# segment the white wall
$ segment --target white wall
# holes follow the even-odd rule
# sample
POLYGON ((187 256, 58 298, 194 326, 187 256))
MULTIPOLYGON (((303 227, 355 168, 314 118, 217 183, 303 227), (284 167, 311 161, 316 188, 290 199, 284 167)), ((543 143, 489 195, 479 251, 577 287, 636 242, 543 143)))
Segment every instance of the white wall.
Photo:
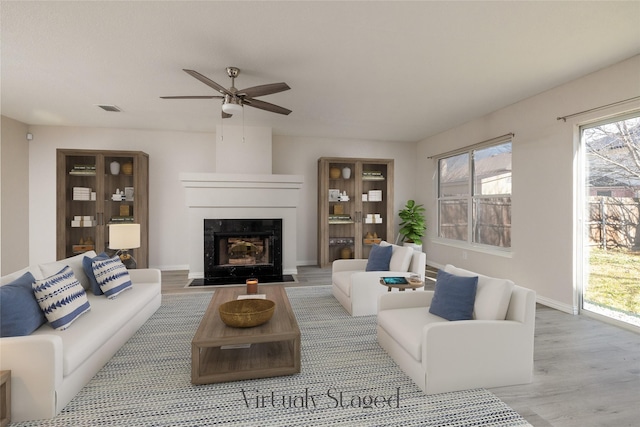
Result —
MULTIPOLYGON (((212 133, 166 132, 118 129, 41 126, 31 126, 30 130, 34 136, 29 159, 30 241, 30 263, 46 262, 55 259, 55 244, 56 234, 55 153, 57 148, 138 150, 148 152, 150 160, 150 266, 165 269, 188 269, 189 237, 187 231, 188 216, 183 188, 178 175, 184 172, 216 172, 216 135, 212 133)), ((317 219, 317 158, 324 156, 395 158, 395 211, 415 194, 416 144, 357 140, 333 140, 309 138, 273 136, 273 174, 304 175, 304 185, 300 192, 300 206, 298 210, 297 265, 316 265, 317 219)))
POLYGON ((577 128, 582 123, 607 115, 640 108, 640 102, 630 103, 577 117, 564 122, 556 118, 631 98, 640 94, 640 55, 628 60, 513 105, 420 142, 418 146, 418 155, 424 167, 419 168, 419 179, 426 184, 417 197, 428 206, 429 238, 426 243, 428 262, 435 265, 452 264, 485 274, 510 278, 520 285, 537 290, 539 302, 572 313, 577 309, 574 249, 574 240, 578 231, 575 179, 576 173, 577 128), (437 195, 435 179, 438 164, 428 157, 508 133, 515 132, 512 149, 513 173, 512 206, 512 255, 506 257, 465 247, 454 247, 443 244, 436 239, 437 195))
POLYGON ((1 196, 0 209, 0 275, 9 273, 27 266, 29 262, 29 230, 28 226, 29 204, 28 196, 29 150, 29 143, 26 138, 28 128, 25 124, 6 117, 1 117, 0 171, 1 196))
POLYGON ((120 129, 31 126, 30 130, 34 136, 31 146, 29 162, 30 238, 30 263, 48 262, 56 258, 55 244, 56 240, 56 148, 84 149, 125 150, 143 151, 149 154, 149 240, 150 266, 172 269, 187 268, 187 257, 188 237, 186 232, 187 210, 184 200, 183 188, 179 180, 179 172, 215 172, 215 133, 164 132, 120 129))

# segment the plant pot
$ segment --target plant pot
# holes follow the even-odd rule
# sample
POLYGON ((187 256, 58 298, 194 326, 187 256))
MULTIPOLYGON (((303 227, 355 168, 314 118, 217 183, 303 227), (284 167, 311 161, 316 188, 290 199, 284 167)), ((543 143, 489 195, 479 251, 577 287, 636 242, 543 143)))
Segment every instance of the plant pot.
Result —
POLYGON ((422 249, 423 245, 418 245, 412 242, 404 242, 403 245, 404 246, 413 248, 413 250, 418 252, 422 252, 422 249))

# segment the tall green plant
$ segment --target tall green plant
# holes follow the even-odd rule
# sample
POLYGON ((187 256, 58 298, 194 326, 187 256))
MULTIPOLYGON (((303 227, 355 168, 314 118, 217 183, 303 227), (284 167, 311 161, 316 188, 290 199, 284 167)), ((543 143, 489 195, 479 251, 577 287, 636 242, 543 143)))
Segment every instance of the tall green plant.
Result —
POLYGON ((399 225, 399 232, 403 237, 403 241, 411 242, 417 245, 422 245, 422 241, 421 238, 426 234, 426 220, 424 216, 425 209, 422 204, 418 205, 414 200, 408 200, 404 208, 399 211, 399 216, 402 221, 399 225))

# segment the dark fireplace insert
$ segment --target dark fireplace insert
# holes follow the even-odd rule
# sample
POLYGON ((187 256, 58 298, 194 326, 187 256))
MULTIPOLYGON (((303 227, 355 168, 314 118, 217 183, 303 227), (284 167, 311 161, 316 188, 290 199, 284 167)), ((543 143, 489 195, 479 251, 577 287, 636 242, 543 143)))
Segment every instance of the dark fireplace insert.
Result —
POLYGON ((282 219, 204 219, 204 274, 203 285, 214 285, 244 283, 247 278, 255 277, 261 282, 283 282, 282 249, 282 219))

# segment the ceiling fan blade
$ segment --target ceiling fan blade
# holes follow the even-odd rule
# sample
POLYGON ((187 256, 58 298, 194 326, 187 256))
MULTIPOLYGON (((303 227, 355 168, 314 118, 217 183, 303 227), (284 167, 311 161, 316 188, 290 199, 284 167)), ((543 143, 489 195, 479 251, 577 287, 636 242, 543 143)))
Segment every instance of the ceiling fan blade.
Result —
POLYGON ((205 84, 213 88, 217 91, 223 94, 232 96, 232 93, 227 89, 222 86, 196 71, 187 69, 182 69, 184 71, 205 84))
POLYGON ((287 115, 291 113, 292 111, 283 107, 263 101, 254 99, 246 98, 243 100, 243 104, 248 105, 252 107, 280 114, 287 115))
POLYGON ((283 82, 279 83, 275 83, 256 86, 237 91, 237 95, 243 97, 254 97, 267 95, 289 90, 290 88, 286 83, 283 82))
POLYGON ((166 99, 210 99, 217 98, 221 99, 225 98, 222 96, 218 96, 215 95, 211 96, 162 96, 159 98, 166 99))

